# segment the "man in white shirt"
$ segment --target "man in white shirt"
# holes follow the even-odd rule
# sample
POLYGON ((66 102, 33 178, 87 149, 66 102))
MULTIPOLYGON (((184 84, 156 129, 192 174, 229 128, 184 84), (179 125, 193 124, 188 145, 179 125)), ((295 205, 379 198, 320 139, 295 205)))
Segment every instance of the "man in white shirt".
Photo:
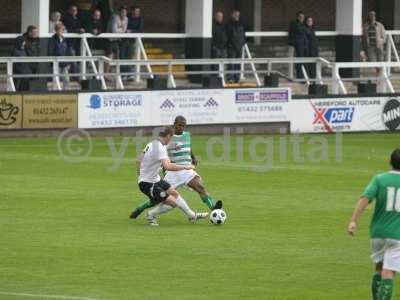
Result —
POLYGON ((173 129, 170 127, 165 127, 159 134, 159 138, 147 144, 142 154, 138 160, 138 170, 139 174, 138 183, 141 192, 148 196, 152 204, 157 204, 162 203, 162 205, 157 206, 151 210, 146 214, 146 218, 150 225, 158 226, 157 218, 159 215, 168 211, 172 208, 179 207, 187 216, 191 221, 195 221, 199 219, 203 219, 207 217, 208 213, 194 213, 180 195, 168 182, 161 180, 160 173, 162 167, 168 171, 194 170, 194 165, 186 165, 182 166, 171 163, 168 155, 166 145, 168 145, 173 134, 173 129))

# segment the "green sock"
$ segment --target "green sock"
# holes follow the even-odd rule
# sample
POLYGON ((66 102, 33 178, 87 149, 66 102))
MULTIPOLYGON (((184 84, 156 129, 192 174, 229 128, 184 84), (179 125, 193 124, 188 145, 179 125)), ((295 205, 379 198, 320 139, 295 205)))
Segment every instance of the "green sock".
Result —
POLYGON ((215 203, 214 199, 211 196, 207 195, 208 196, 201 197, 201 198, 204 204, 205 203, 208 207, 210 209, 212 209, 214 207, 215 203))
POLYGON ((372 293, 372 299, 374 300, 378 300, 378 292, 381 280, 382 280, 381 275, 377 273, 375 273, 372 278, 372 283, 371 287, 372 293))
POLYGON ((377 300, 390 300, 392 299, 393 287, 393 279, 388 279, 384 278, 386 279, 382 279, 379 287, 378 296, 377 300))
POLYGON ((150 208, 154 206, 151 202, 152 201, 148 200, 147 201, 143 203, 135 209, 141 213, 146 209, 150 208))

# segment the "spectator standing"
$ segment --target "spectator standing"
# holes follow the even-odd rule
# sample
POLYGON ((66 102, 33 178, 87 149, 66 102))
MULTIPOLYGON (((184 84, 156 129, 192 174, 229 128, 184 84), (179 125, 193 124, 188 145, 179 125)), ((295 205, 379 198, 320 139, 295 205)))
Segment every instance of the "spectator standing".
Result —
POLYGON ((363 27, 363 36, 362 40, 363 48, 367 57, 367 60, 371 62, 382 61, 384 60, 384 51, 385 37, 386 35, 384 25, 376 20, 376 13, 372 10, 368 15, 367 21, 363 27))
MULTIPOLYGON (((226 29, 227 35, 227 48, 228 58, 241 58, 242 56, 243 47, 245 44, 245 29, 243 25, 240 21, 240 11, 236 9, 232 11, 231 17, 231 21, 227 25, 226 29)), ((239 82, 240 78, 240 64, 231 64, 227 67, 229 71, 235 71, 235 73, 230 74, 229 73, 227 77, 229 82, 239 82)))
MULTIPOLYGON (((144 29, 144 19, 142 15, 141 17, 141 9, 138 7, 132 7, 130 11, 130 14, 128 18, 128 23, 127 32, 130 33, 142 33, 144 29)), ((129 58, 131 58, 136 59, 138 54, 139 46, 137 42, 137 40, 133 41, 135 42, 130 42, 129 45, 129 58)), ((135 76, 130 76, 129 75, 128 80, 133 80, 135 76)), ((132 73, 133 69, 132 67, 128 67, 129 71, 132 73)))
POLYGON ((49 33, 55 33, 55 26, 60 23, 61 23, 61 13, 57 11, 51 13, 49 24, 49 33))
MULTIPOLYGON (((32 25, 28 26, 27 30, 23 35, 23 37, 25 41, 25 49, 26 55, 32 57, 36 57, 41 55, 41 51, 39 35, 38 28, 35 26, 32 25)), ((30 62, 29 67, 33 74, 37 74, 39 71, 39 64, 37 63, 31 63, 30 62)))
MULTIPOLYGON (((16 39, 14 48, 12 54, 12 56, 17 57, 26 57, 27 55, 26 51, 25 50, 25 43, 26 45, 25 39, 21 36, 16 39)), ((13 66, 13 74, 18 75, 27 74, 31 74, 32 72, 30 68, 28 63, 14 63, 13 66)), ((29 78, 15 78, 14 81, 15 87, 17 91, 25 91, 29 90, 29 78)))
MULTIPOLYGON (((304 23, 305 19, 305 14, 301 11, 297 13, 297 17, 295 21, 291 22, 289 29, 289 45, 294 47, 294 53, 296 57, 307 57, 308 55, 307 51, 308 51, 307 39, 306 32, 306 28, 304 23)), ((302 69, 303 64, 296 64, 296 72, 297 78, 304 78, 303 74, 302 69)))
MULTIPOLYGON (((68 9, 67 13, 64 15, 63 20, 62 20, 65 27, 69 33, 85 33, 85 30, 80 19, 78 17, 78 9, 76 5, 75 4, 71 4, 68 9)), ((78 39, 72 39, 68 41, 73 49, 75 55, 79 55, 80 53, 80 40, 78 39)))
MULTIPOLYGON (((57 24, 55 28, 57 32, 49 39, 48 48, 48 56, 69 56, 73 55, 73 50, 67 40, 64 36, 65 28, 63 24, 57 24)), ((59 64, 60 69, 60 73, 64 73, 61 77, 63 83, 64 89, 68 88, 70 81, 69 72, 71 69, 73 73, 76 69, 76 66, 72 63, 63 62, 59 64)))
MULTIPOLYGON (((114 15, 111 21, 111 33, 126 33, 128 26, 127 7, 123 6, 119 10, 118 14, 114 15)), ((129 41, 125 39, 113 39, 111 42, 111 55, 117 58, 124 59, 129 59, 129 41)), ((129 72, 129 68, 126 66, 121 66, 121 72, 129 72)), ((127 79, 127 77, 123 75, 123 79, 127 79)))
MULTIPOLYGON (((307 40, 307 51, 308 57, 319 57, 319 50, 318 41, 316 36, 316 32, 313 18, 311 17, 307 17, 305 21, 306 29, 305 29, 307 40)), ((307 70, 308 74, 311 78, 315 78, 316 76, 316 65, 314 64, 308 64, 307 66, 307 70)))

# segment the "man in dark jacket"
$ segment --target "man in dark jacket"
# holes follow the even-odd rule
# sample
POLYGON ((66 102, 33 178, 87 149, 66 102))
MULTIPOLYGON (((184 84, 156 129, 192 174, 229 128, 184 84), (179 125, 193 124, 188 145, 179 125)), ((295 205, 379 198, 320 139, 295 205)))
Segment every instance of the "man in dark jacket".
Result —
MULTIPOLYGON (((25 39, 21 36, 16 39, 14 48, 12 54, 12 56, 17 57, 26 57, 27 55, 25 48, 25 43, 26 45, 25 39)), ((13 74, 17 75, 30 74, 32 73, 29 63, 14 63, 13 66, 13 74)), ((14 84, 17 91, 25 91, 29 90, 29 78, 15 78, 14 80, 14 84)))
MULTIPOLYGON (((243 47, 246 41, 245 38, 245 30, 243 25, 240 21, 240 11, 236 10, 232 10, 231 21, 228 23, 226 28, 228 40, 227 45, 228 58, 241 58, 242 56, 243 47)), ((237 71, 233 74, 228 74, 228 81, 239 82, 240 78, 240 64, 232 64, 228 66, 228 71, 237 71)))
MULTIPOLYGON (((27 31, 23 34, 23 37, 25 41, 25 45, 24 48, 27 56, 36 57, 41 55, 40 39, 39 38, 38 28, 35 26, 31 25, 27 27, 27 31)), ((37 63, 29 63, 29 67, 31 71, 33 74, 37 74, 39 71, 39 64, 37 63)))
MULTIPOLYGON (((63 24, 57 24, 55 27, 56 33, 49 39, 48 48, 48 56, 69 56, 73 54, 73 51, 70 46, 68 42, 64 36, 65 28, 63 24)), ((60 73, 64 73, 61 77, 65 88, 67 88, 69 84, 70 80, 69 76, 69 72, 72 68, 72 71, 76 70, 74 64, 65 62, 59 64, 60 69, 60 73)))
POLYGON ((128 17, 128 23, 127 32, 130 33, 142 33, 144 29, 144 19, 142 15, 141 17, 141 9, 138 7, 132 7, 130 13, 130 15, 128 17))
POLYGON ((212 58, 226 58, 227 56, 227 45, 228 39, 226 27, 224 24, 224 16, 222 11, 218 11, 215 13, 212 34, 212 58))
MULTIPOLYGON (((64 16, 62 21, 65 26, 66 30, 67 28, 68 33, 85 33, 85 30, 80 19, 78 17, 78 9, 76 5, 72 4, 73 5, 70 5, 67 12, 64 16)), ((74 51, 76 55, 80 55, 80 40, 78 39, 72 39, 68 41, 74 50, 74 51)))
MULTIPOLYGON (((308 57, 307 48, 308 48, 307 43, 306 28, 304 23, 305 19, 304 13, 300 11, 297 14, 296 20, 290 23, 289 32, 289 45, 294 47, 296 57, 308 57)), ((296 72, 297 78, 304 78, 302 70, 302 64, 296 64, 296 72)))
MULTIPOLYGON (((143 33, 144 27, 144 19, 142 15, 141 16, 141 11, 140 7, 135 6, 130 9, 130 13, 128 17, 128 20, 127 33, 143 33)), ((133 59, 131 58, 136 59, 139 52, 139 46, 137 42, 137 40, 128 40, 125 42, 129 42, 128 49, 128 58, 133 59)), ((134 67, 130 66, 125 68, 129 72, 133 72, 133 68, 134 67)), ((130 80, 134 80, 135 76, 128 76, 127 79, 130 80)))
MULTIPOLYGON (((92 14, 90 18, 86 21, 85 26, 85 32, 90 33, 94 35, 99 35, 104 32, 103 25, 104 24, 102 18, 101 12, 99 9, 95 9, 92 14)), ((91 49, 105 49, 105 46, 102 39, 88 39, 89 44, 91 49)))

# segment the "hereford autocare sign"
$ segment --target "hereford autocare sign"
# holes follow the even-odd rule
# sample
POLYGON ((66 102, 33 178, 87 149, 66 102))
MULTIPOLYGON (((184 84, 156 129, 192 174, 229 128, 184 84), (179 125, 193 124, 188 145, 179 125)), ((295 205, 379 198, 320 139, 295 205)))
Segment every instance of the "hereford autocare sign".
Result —
POLYGON ((0 95, 0 129, 16 129, 21 128, 22 124, 22 96, 18 95, 0 95))
POLYGON ((390 130, 392 131, 400 129, 400 104, 399 99, 392 97, 360 97, 354 98, 345 97, 343 98, 319 99, 308 99, 294 100, 291 104, 290 109, 291 131, 308 133, 317 132, 341 132, 364 131, 379 131, 390 130))
POLYGON ((77 96, 70 94, 41 94, 39 95, 27 95, 23 97, 23 128, 33 129, 34 128, 77 128, 77 96))

